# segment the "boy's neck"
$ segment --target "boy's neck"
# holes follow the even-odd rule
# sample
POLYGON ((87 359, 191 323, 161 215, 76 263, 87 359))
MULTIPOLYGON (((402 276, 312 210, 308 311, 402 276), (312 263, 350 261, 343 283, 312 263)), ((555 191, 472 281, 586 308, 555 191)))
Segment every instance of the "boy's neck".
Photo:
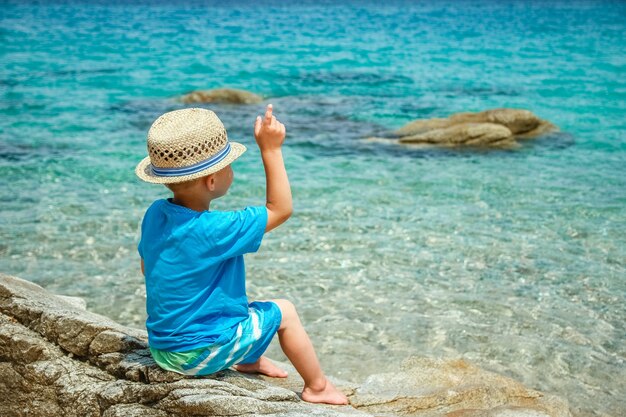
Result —
POLYGON ((204 201, 192 196, 179 195, 175 193, 172 199, 173 203, 190 209, 196 211, 201 212, 209 210, 210 200, 204 201))

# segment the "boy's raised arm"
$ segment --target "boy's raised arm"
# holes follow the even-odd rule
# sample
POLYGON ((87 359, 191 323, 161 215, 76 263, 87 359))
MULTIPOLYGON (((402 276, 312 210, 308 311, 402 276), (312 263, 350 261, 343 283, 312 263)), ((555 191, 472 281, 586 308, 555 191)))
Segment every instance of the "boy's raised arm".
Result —
POLYGON ((285 126, 281 123, 272 115, 273 107, 269 103, 264 117, 258 116, 255 122, 254 129, 255 138, 260 149, 266 176, 266 205, 268 213, 268 219, 266 228, 266 232, 270 231, 286 221, 290 216, 292 212, 292 196, 287 174, 284 164, 281 147, 284 141, 286 132, 285 126))

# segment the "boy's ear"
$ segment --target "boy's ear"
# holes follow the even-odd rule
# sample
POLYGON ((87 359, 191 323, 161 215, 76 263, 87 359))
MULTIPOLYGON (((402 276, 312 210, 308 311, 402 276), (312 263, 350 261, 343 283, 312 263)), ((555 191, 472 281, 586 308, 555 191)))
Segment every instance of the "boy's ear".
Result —
POLYGON ((209 175, 205 177, 205 184, 208 190, 210 191, 214 191, 215 189, 215 174, 209 174, 209 175))

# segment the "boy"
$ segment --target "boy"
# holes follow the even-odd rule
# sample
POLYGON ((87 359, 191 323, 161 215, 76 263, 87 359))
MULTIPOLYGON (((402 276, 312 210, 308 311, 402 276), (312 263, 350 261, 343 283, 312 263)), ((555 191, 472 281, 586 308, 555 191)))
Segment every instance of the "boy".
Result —
POLYGON ((233 366, 240 372, 259 373, 272 377, 287 377, 286 372, 278 368, 262 355, 276 332, 283 350, 305 382, 301 398, 312 403, 347 404, 347 398, 331 384, 323 374, 311 342, 292 303, 286 300, 248 303, 245 290, 245 274, 243 254, 257 251, 264 234, 286 221, 292 213, 292 196, 281 150, 285 135, 285 127, 273 116, 271 103, 264 117, 258 116, 254 125, 254 135, 261 152, 266 176, 266 205, 232 212, 208 211, 211 201, 226 194, 233 180, 233 172, 230 164, 246 150, 245 146, 228 140, 224 126, 214 113, 205 109, 195 108, 172 111, 159 117, 150 128, 147 143, 149 156, 137 165, 136 175, 146 182, 164 184, 174 193, 173 198, 155 201, 147 210, 142 223, 142 236, 138 247, 147 290, 147 327, 151 352, 156 362, 164 369, 190 375, 206 375, 233 366))

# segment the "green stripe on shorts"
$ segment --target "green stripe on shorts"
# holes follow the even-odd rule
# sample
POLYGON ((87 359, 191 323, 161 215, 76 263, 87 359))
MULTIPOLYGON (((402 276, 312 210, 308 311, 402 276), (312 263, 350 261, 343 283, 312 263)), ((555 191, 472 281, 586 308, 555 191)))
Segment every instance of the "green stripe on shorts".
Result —
POLYGON ((171 352, 150 348, 150 351, 156 363, 163 369, 180 373, 186 364, 195 362, 206 350, 208 348, 204 347, 182 352, 171 352))

